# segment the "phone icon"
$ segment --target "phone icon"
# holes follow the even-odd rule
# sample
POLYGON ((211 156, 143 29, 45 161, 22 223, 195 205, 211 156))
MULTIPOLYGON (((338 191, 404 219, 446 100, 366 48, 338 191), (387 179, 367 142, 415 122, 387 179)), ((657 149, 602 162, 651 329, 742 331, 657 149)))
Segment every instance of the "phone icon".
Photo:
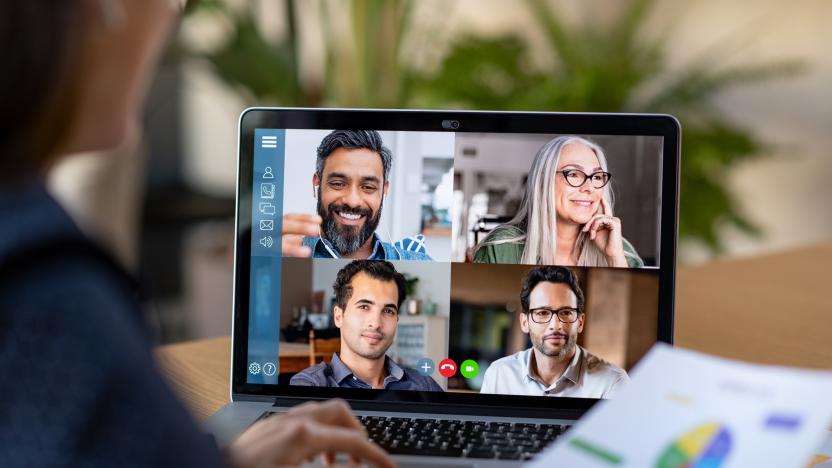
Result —
POLYGON ((275 183, 261 183, 261 198, 266 199, 273 199, 275 195, 275 183))
POLYGON ((440 374, 445 377, 449 378, 456 374, 457 368, 457 364, 453 360, 449 359, 443 359, 439 364, 438 369, 440 374))

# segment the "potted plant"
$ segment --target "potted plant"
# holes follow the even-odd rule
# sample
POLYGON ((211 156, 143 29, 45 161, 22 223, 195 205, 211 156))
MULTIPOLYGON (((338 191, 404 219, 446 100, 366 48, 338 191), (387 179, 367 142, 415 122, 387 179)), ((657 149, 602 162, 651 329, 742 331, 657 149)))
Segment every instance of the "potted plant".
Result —
POLYGON ((419 279, 420 278, 404 273, 405 281, 405 309, 409 315, 417 315, 421 313, 421 300, 416 298, 416 292, 419 279))

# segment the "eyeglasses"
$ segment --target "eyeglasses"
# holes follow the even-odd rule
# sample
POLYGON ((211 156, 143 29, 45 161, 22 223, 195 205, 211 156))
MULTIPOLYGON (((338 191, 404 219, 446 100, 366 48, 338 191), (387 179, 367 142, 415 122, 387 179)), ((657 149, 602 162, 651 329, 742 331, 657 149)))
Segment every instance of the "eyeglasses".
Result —
POLYGON ((541 324, 548 324, 554 316, 557 316, 558 320, 564 323, 572 323, 576 322, 581 311, 577 309, 569 307, 564 307, 556 309, 552 309, 543 307, 545 308, 540 308, 530 309, 529 314, 533 322, 541 324))
POLYGON ((600 171, 588 175, 581 170, 573 169, 562 170, 557 172, 562 174, 569 185, 573 187, 582 187, 588 178, 591 182, 591 185, 598 190, 608 184, 612 177, 611 173, 600 171))

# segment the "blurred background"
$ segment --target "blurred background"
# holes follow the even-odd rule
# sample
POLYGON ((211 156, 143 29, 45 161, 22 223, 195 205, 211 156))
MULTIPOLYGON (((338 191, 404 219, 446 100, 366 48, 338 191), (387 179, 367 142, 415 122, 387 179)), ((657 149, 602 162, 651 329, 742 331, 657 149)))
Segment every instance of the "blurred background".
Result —
POLYGON ((111 155, 89 154, 68 160, 52 172, 50 186, 84 228, 107 245, 126 266, 137 273, 154 299, 147 313, 163 342, 229 334, 237 117, 247 105, 572 111, 668 112, 678 117, 683 126, 679 262, 686 265, 778 252, 831 241, 832 218, 826 202, 832 198, 832 131, 832 58, 821 45, 832 42, 832 3, 822 0, 733 2, 697 0, 682 3, 670 0, 514 0, 407 1, 403 0, 192 0, 163 62, 146 109, 143 137, 111 155))

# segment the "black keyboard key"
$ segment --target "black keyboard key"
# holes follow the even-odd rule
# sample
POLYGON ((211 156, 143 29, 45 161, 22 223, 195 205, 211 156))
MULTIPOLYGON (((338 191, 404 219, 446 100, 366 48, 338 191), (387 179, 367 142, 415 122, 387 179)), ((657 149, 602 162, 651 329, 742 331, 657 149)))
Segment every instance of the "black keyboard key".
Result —
POLYGON ((496 454, 490 447, 477 447, 466 452, 466 456, 470 458, 480 458, 491 459, 495 458, 496 454))
POLYGON ((404 447, 396 447, 387 449, 390 454, 399 455, 409 455, 432 456, 461 457, 463 454, 463 450, 450 448, 445 449, 437 448, 426 448, 404 447))
POLYGON ((520 460, 523 454, 519 451, 506 451, 504 452, 499 452, 497 456, 498 459, 509 460, 520 460))
POLYGON ((515 428, 526 429, 532 429, 537 430, 539 426, 537 424, 527 423, 515 423, 514 426, 515 428))

